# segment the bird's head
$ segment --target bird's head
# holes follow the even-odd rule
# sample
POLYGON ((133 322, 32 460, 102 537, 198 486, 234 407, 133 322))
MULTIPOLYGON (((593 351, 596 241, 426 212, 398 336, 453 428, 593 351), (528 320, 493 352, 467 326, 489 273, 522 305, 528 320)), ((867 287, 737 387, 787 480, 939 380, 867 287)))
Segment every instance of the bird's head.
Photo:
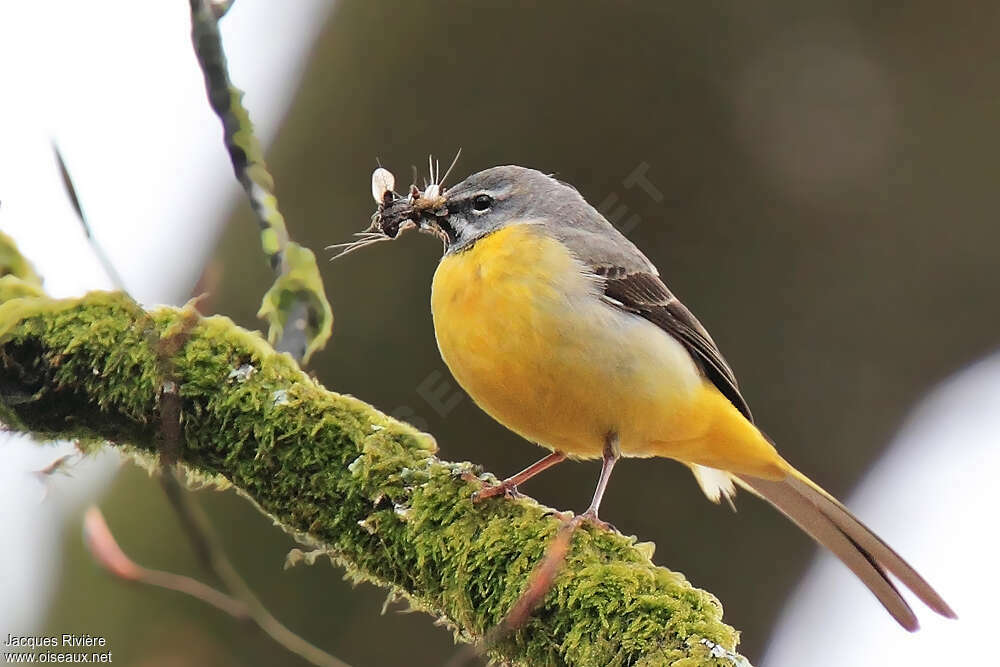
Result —
POLYGON ((411 185, 410 194, 404 197, 392 191, 392 175, 382 168, 373 173, 373 195, 379 205, 368 233, 380 233, 392 239, 410 228, 437 236, 443 241, 446 253, 456 252, 469 247, 478 240, 510 224, 547 220, 569 219, 573 216, 560 216, 560 210, 579 206, 582 199, 575 189, 537 170, 518 166, 497 166, 478 172, 449 188, 432 183, 422 191, 411 185))

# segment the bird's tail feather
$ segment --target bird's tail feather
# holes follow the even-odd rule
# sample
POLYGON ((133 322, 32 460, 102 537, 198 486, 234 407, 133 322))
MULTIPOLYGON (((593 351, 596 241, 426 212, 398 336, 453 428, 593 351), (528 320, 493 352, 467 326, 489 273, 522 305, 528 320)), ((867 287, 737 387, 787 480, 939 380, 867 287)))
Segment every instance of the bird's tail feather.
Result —
POLYGON ((717 504, 724 498, 729 506, 735 511, 734 499, 736 494, 733 475, 725 471, 696 464, 688 464, 691 469, 698 484, 708 499, 717 504))
POLYGON ((918 628, 917 618, 886 573, 891 573, 934 611, 949 618, 956 618, 955 613, 933 588, 891 548, 861 522, 842 504, 798 471, 791 469, 787 477, 781 480, 767 480, 745 475, 734 475, 737 484, 768 501, 817 541, 831 551, 859 577, 898 622, 910 632, 918 628))

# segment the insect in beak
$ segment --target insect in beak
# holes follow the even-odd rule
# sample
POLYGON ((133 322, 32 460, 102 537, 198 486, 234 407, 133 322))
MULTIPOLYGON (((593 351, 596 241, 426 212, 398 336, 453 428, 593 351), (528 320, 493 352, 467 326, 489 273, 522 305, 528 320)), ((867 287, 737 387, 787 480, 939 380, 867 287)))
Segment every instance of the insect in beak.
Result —
POLYGON ((406 197, 394 192, 395 176, 388 170, 380 166, 372 173, 371 192, 377 208, 367 229, 354 235, 356 239, 352 241, 328 246, 327 249, 336 251, 331 261, 373 244, 397 238, 401 233, 413 229, 436 236, 447 246, 455 234, 448 222, 447 200, 443 184, 460 154, 460 150, 446 173, 441 178, 440 165, 429 157, 430 183, 422 190, 412 184, 406 197))

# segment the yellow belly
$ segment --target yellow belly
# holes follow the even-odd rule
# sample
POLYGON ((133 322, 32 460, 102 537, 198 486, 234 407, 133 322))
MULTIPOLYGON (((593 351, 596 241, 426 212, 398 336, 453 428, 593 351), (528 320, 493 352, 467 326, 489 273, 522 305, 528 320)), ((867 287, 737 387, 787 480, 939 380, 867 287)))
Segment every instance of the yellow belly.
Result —
POLYGON ((487 413, 526 439, 576 458, 599 458, 608 433, 618 434, 623 456, 665 456, 725 469, 756 468, 764 451, 736 453, 747 448, 731 441, 734 433, 754 443, 749 449, 774 450, 713 386, 706 382, 683 346, 652 323, 600 302, 598 288, 562 243, 538 233, 532 224, 510 225, 482 239, 467 251, 444 256, 435 274, 432 291, 432 311, 438 344, 443 358, 459 383, 487 413), (708 442, 725 431, 728 444, 708 442))

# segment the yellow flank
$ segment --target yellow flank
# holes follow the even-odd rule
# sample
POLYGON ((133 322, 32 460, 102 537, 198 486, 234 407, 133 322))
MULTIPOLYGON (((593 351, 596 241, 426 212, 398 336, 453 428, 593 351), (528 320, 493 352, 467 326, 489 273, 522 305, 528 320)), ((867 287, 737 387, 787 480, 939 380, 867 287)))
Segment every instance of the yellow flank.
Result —
POLYGON ((600 458, 607 434, 618 433, 622 455, 636 457, 663 456, 733 472, 772 478, 783 478, 789 468, 762 434, 701 374, 685 347, 651 322, 601 302, 599 284, 561 242, 540 233, 531 222, 512 223, 476 242, 470 249, 446 255, 435 272, 431 302, 440 353, 459 383, 487 413, 526 439, 574 458, 600 458))

